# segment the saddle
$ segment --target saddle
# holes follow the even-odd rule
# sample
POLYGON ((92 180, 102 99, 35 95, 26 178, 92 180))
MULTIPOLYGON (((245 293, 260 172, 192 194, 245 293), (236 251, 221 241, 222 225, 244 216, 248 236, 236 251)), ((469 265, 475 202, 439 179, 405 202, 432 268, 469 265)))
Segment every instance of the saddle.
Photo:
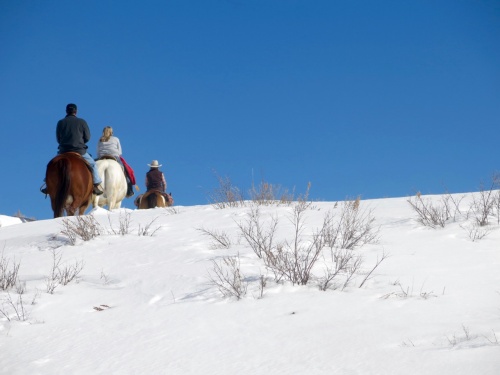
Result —
POLYGON ((77 155, 85 164, 91 173, 92 173, 92 169, 91 166, 87 160, 83 158, 83 157, 80 153, 72 151, 67 151, 69 152, 65 152, 62 154, 70 154, 77 155))
POLYGON ((118 161, 116 157, 109 155, 103 155, 97 159, 96 158, 96 162, 98 160, 113 160, 118 162, 118 164, 120 164, 123 170, 123 167, 118 161))

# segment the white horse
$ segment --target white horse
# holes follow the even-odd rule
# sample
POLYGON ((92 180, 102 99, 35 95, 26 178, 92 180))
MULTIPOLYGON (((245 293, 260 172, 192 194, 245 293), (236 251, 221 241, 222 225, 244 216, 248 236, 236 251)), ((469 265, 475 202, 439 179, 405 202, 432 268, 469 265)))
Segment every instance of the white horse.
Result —
POLYGON ((127 184, 123 169, 117 161, 112 159, 101 159, 96 162, 98 173, 102 180, 102 184, 101 185, 104 192, 103 194, 98 196, 94 195, 93 202, 93 206, 94 208, 98 206, 102 207, 107 205, 110 210, 120 208, 122 200, 126 197, 127 189, 127 184))

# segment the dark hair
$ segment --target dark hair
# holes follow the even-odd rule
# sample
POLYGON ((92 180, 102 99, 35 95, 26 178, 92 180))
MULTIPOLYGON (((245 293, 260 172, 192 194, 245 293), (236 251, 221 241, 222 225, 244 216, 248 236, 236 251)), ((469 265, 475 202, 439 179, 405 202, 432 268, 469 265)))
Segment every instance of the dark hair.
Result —
POLYGON ((66 113, 68 114, 72 114, 76 113, 77 109, 77 105, 72 103, 71 103, 66 106, 66 113))

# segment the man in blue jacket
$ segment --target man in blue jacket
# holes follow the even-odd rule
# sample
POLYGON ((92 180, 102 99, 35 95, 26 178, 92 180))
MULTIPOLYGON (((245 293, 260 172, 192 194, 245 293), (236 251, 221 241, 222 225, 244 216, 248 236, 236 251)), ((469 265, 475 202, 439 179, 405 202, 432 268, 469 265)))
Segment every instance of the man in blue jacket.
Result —
MULTIPOLYGON (((88 146, 86 144, 90 139, 90 131, 87 123, 84 119, 76 117, 77 112, 77 108, 76 104, 71 103, 66 106, 66 117, 58 121, 56 131, 56 136, 58 144, 58 153, 73 152, 79 153, 89 164, 91 168, 94 186, 93 187, 93 194, 100 195, 104 193, 99 186, 102 181, 96 169, 96 164, 94 160, 87 151, 88 146)), ((42 193, 47 194, 46 190, 46 189, 41 189, 42 193)))

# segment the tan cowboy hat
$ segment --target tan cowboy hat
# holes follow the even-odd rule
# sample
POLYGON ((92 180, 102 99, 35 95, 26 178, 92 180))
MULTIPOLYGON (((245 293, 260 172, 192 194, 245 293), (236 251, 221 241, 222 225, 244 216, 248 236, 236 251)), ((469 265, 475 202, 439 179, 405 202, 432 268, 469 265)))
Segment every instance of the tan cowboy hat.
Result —
POLYGON ((153 160, 150 165, 149 163, 148 165, 149 167, 154 168, 158 168, 162 166, 163 165, 159 164, 157 160, 153 160))

